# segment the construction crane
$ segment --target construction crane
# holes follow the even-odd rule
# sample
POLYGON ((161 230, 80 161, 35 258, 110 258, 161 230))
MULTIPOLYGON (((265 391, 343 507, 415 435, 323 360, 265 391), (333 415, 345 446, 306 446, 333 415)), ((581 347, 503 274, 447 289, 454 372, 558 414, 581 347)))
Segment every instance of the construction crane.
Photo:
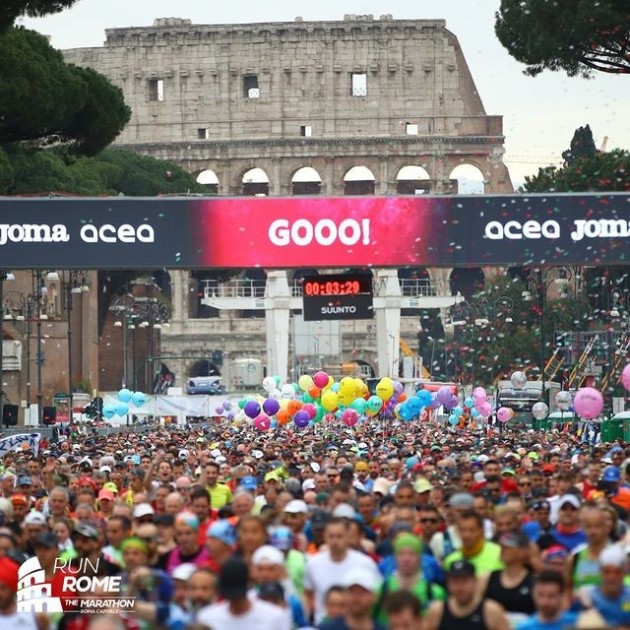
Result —
POLYGON ((577 376, 580 372, 586 362, 599 337, 595 336, 590 339, 581 355, 580 356, 578 361, 571 371, 568 379, 567 386, 570 389, 577 376))
POLYGON ((605 393, 612 380, 615 379, 614 383, 618 377, 618 372, 623 362, 625 362, 627 356, 630 349, 630 334, 626 332, 619 346, 615 352, 615 357, 610 368, 606 373, 602 379, 600 389, 600 390, 605 393))
POLYGON ((561 348, 557 346, 552 355, 549 359, 545 365, 543 370, 544 380, 549 381, 553 380, 553 379, 564 363, 564 358, 561 353, 561 348))
MULTIPOLYGON (((401 338, 400 341, 400 349, 405 356, 417 358, 417 355, 413 351, 409 345, 407 341, 401 338)), ((430 378, 430 372, 426 369, 424 365, 421 365, 421 377, 426 379, 430 378)))

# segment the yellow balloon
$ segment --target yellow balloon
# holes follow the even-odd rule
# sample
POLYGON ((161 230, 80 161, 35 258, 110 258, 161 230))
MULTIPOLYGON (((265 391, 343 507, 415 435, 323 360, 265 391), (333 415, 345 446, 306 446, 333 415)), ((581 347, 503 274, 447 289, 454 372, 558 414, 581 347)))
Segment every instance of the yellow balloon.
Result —
POLYGON ((330 389, 335 382, 335 379, 331 376, 329 376, 328 379, 328 384, 323 388, 324 390, 329 389, 330 389))
POLYGON ((354 401, 356 397, 353 390, 352 392, 349 388, 340 389, 337 396, 337 401, 339 405, 348 406, 354 401))
POLYGON ((401 404, 397 404, 394 409, 394 414, 396 418, 400 420, 400 413, 401 404))
POLYGON ((384 401, 388 400, 392 397, 394 392, 393 382, 389 377, 385 377, 380 380, 375 389, 375 394, 384 401))
POLYGON ((338 398, 337 393, 330 390, 326 390, 322 395, 321 400, 321 404, 323 408, 327 411, 333 411, 337 408, 338 404, 338 398))
POLYGON ((307 374, 300 376, 298 383, 299 387, 304 391, 308 391, 313 385, 313 380, 311 376, 307 374))

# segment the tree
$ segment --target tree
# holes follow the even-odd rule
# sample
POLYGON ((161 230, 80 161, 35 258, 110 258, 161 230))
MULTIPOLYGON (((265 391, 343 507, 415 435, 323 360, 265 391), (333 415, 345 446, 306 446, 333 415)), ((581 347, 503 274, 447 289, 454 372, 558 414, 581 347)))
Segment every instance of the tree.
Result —
POLYGON ((18 17, 25 15, 32 17, 40 17, 48 14, 57 13, 72 6, 78 0, 3 0, 0 10, 0 31, 4 31, 10 28, 18 17))
POLYGON ((583 158, 591 158, 596 156, 597 151, 590 126, 588 124, 584 127, 579 127, 575 132, 570 144, 570 148, 561 154, 566 165, 571 165, 577 160, 583 158))
POLYGON ((122 91, 96 72, 65 63, 60 52, 52 48, 44 37, 35 32, 20 28, 13 28, 0 36, 0 145, 26 141, 34 146, 67 145, 80 154, 94 155, 111 143, 129 120, 131 112, 124 102, 122 91))
POLYGON ((536 76, 544 70, 564 71, 570 76, 590 76, 594 71, 617 74, 630 74, 630 6, 627 0, 554 0, 501 0, 500 8, 496 14, 495 31, 500 42, 515 59, 527 65, 526 74, 536 76))

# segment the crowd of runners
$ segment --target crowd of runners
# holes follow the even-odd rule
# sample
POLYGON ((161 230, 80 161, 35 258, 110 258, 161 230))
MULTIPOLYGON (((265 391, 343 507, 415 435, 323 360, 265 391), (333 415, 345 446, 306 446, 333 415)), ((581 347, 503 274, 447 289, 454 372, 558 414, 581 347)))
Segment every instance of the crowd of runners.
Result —
POLYGON ((205 427, 156 428, 141 435, 131 430, 108 436, 67 435, 55 443, 43 443, 37 454, 21 446, 3 458, 0 486, 0 618, 8 629, 57 628, 62 630, 183 629, 239 630, 314 628, 325 630, 475 630, 591 628, 630 628, 630 582, 629 578, 630 448, 623 444, 585 445, 570 433, 488 430, 475 434, 425 422, 362 423, 351 429, 325 423, 303 430, 258 431, 250 425, 235 431, 223 420, 205 427), (31 605, 32 595, 20 569, 29 558, 38 558, 44 592, 62 602, 61 609, 31 605), (82 591, 65 580, 69 566, 91 586, 82 591))

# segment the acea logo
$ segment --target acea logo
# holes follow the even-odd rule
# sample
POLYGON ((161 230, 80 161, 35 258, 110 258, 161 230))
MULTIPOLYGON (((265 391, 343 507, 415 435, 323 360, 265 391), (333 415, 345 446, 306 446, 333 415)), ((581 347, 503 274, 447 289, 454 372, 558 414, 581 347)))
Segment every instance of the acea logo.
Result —
POLYGON ((45 573, 37 557, 33 557, 24 562, 18 570, 17 612, 52 613, 60 613, 70 611, 80 611, 85 613, 102 612, 105 608, 109 612, 119 612, 132 610, 134 606, 134 599, 121 597, 121 576, 98 576, 98 560, 94 563, 85 558, 70 560, 55 559, 54 574, 62 579, 53 581, 60 585, 61 593, 54 593, 52 584, 46 581, 45 573))

